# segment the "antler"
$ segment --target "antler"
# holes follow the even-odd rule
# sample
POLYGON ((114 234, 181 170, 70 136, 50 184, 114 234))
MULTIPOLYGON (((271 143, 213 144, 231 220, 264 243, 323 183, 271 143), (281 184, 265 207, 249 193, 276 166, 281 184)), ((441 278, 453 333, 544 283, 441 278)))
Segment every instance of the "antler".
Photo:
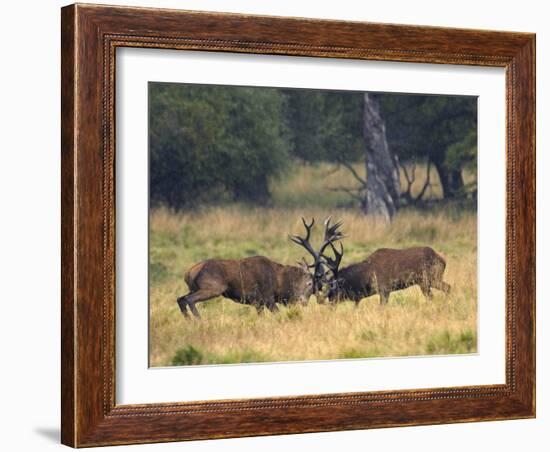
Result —
POLYGON ((324 239, 319 251, 315 251, 309 240, 311 235, 311 231, 315 223, 314 217, 309 224, 308 224, 302 216, 302 222, 306 230, 306 236, 302 237, 295 235, 289 236, 292 241, 302 246, 310 253, 314 260, 314 264, 307 264, 308 268, 314 268, 314 275, 321 278, 324 274, 323 261, 329 265, 327 261, 327 257, 323 254, 327 246, 333 246, 333 242, 337 241, 345 237, 339 229, 344 222, 340 221, 330 226, 331 217, 326 217, 324 224, 324 239))
POLYGON ((342 219, 331 226, 330 224, 331 218, 330 216, 325 219, 324 225, 325 229, 324 236, 324 241, 319 250, 319 256, 322 257, 325 250, 328 245, 332 246, 333 242, 341 240, 344 236, 342 232, 338 230, 343 223, 342 219))
POLYGON ((322 255, 324 259, 326 264, 332 272, 335 278, 339 277, 338 276, 339 265, 340 265, 344 252, 344 248, 342 243, 340 241, 340 253, 332 243, 330 243, 333 252, 335 257, 334 259, 328 256, 322 255))
POLYGON ((309 241, 311 234, 312 227, 314 226, 315 222, 314 218, 312 218, 311 223, 308 224, 302 216, 302 222, 306 230, 306 236, 303 238, 297 235, 293 235, 289 236, 290 240, 297 244, 302 246, 313 256, 314 260, 314 266, 317 266, 320 261, 320 256, 313 248, 309 241))
POLYGON ((299 265, 303 265, 306 268, 314 268, 315 266, 315 264, 309 264, 305 258, 303 256, 300 261, 299 259, 297 262, 299 265))

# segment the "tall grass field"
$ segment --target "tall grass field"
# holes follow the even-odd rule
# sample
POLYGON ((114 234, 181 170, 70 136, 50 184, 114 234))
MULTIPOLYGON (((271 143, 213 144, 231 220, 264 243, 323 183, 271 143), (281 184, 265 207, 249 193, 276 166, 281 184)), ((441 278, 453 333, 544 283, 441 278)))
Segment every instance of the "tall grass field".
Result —
MULTIPOLYGON (((185 212, 175 212, 160 207, 150 211, 150 249, 149 253, 150 305, 150 366, 159 366, 293 361, 473 353, 477 351, 477 218, 475 210, 444 208, 422 210, 402 209, 391 224, 385 224, 364 216, 345 193, 329 189, 338 186, 353 187, 353 180, 346 170, 326 164, 300 165, 272 185, 273 203, 270 207, 256 208, 239 205, 226 205, 185 212), (353 302, 342 302, 334 307, 318 304, 312 295, 307 306, 295 305, 259 316, 254 308, 220 297, 196 304, 203 319, 186 319, 179 310, 176 298, 189 292, 183 275, 193 264, 208 258, 242 258, 247 256, 264 255, 279 263, 295 264, 306 252, 288 239, 288 234, 303 234, 302 217, 314 217, 319 225, 328 215, 343 220, 345 252, 341 267, 363 260, 376 249, 384 247, 403 248, 414 246, 431 246, 447 260, 444 280, 453 286, 450 296, 435 290, 433 300, 426 300, 417 286, 391 293, 388 305, 380 306, 378 294, 362 300, 357 308, 353 302)), ((434 174, 434 183, 427 195, 435 200, 442 195, 434 174)), ((321 226, 313 238, 314 244, 320 243, 321 226)), ((423 178, 419 177, 418 187, 413 186, 413 193, 421 187, 423 178)))

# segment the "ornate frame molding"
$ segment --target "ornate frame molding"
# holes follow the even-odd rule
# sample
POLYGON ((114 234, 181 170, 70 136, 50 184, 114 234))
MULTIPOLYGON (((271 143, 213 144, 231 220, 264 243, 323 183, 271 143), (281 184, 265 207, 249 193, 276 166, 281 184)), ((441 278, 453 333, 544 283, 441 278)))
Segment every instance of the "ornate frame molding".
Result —
POLYGON ((73 447, 259 435, 533 417, 535 411, 535 39, 533 34, 255 16, 85 5, 77 4, 62 8, 62 442, 73 447), (140 47, 229 52, 254 53, 505 67, 506 73, 507 142, 506 157, 506 384, 500 385, 235 400, 138 405, 115 405, 115 397, 115 123, 115 68, 117 47, 140 47))

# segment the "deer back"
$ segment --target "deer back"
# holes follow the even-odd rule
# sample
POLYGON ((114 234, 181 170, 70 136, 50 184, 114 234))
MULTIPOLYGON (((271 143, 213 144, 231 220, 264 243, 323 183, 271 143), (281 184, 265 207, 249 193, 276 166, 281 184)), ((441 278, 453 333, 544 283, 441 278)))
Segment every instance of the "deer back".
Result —
POLYGON ((392 249, 386 248, 380 249, 371 254, 365 261, 372 274, 376 279, 376 283, 380 286, 391 286, 396 288, 403 287, 418 283, 424 278, 431 278, 434 273, 443 271, 445 267, 445 260, 440 256, 430 247, 414 247, 405 249, 392 249))
POLYGON ((424 279, 435 279, 441 276, 445 268, 445 260, 430 247, 415 247, 404 249, 395 249, 383 248, 374 252, 363 261, 346 267, 340 270, 339 275, 341 282, 341 289, 347 297, 354 299, 371 295, 380 291, 392 290, 409 287, 411 285, 419 283, 424 279))
POLYGON ((185 280, 190 290, 195 290, 207 288, 215 288, 229 297, 235 299, 265 299, 274 297, 277 290, 279 274, 284 267, 263 256, 254 256, 241 259, 208 259, 193 266, 185 275, 185 280))

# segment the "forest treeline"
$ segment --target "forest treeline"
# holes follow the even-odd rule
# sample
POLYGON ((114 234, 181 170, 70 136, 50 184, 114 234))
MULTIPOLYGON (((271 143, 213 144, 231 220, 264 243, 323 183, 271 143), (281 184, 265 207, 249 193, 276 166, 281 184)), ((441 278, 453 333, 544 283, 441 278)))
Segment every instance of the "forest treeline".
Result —
MULTIPOLYGON (((439 177, 444 198, 461 198, 476 187, 465 187, 462 175, 465 168, 475 169, 477 157, 477 101, 476 97, 371 93, 294 89, 149 83, 150 197, 152 206, 165 205, 176 209, 189 208, 225 200, 265 205, 270 203, 269 182, 284 174, 291 166, 299 163, 330 162, 345 166, 357 183, 357 190, 348 192, 350 196, 364 201, 365 212, 369 201, 368 173, 384 158, 389 159, 390 168, 403 169, 407 181, 414 177, 410 164, 421 163, 434 167, 439 177), (360 161, 366 163, 363 175, 352 166, 360 161), (385 147, 382 152, 374 152, 381 142, 385 147)), ((421 198, 414 198, 405 188, 396 204, 421 203, 421 198)))

